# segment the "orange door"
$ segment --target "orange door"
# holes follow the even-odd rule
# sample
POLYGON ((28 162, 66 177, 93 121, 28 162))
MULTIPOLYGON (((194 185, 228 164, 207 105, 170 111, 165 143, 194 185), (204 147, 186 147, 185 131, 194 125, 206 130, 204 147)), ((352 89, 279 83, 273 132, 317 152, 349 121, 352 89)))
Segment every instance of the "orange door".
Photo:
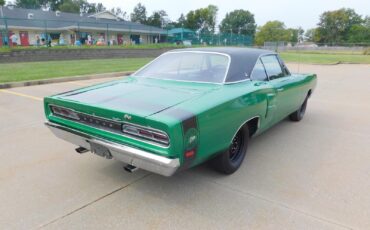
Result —
POLYGON ((26 31, 21 31, 19 32, 20 36, 21 45, 24 46, 29 46, 29 41, 28 32, 26 31))

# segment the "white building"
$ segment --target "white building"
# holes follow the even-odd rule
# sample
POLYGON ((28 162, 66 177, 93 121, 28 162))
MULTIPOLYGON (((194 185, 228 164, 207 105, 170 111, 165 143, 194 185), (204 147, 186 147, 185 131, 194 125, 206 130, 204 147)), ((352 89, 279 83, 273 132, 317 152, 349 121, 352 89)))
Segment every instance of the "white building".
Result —
POLYGON ((154 43, 155 39, 167 34, 166 31, 159 28, 126 21, 110 12, 106 11, 94 14, 86 14, 84 15, 69 13, 17 8, 11 6, 3 7, 3 18, 0 17, 0 46, 8 44, 12 45, 10 37, 15 33, 17 40, 17 44, 22 46, 37 45, 39 40, 41 45, 46 43, 51 39, 53 44, 66 45, 73 45, 77 41, 81 43, 87 43, 87 39, 90 37, 93 44, 104 45, 102 44, 120 45, 128 43, 154 43))

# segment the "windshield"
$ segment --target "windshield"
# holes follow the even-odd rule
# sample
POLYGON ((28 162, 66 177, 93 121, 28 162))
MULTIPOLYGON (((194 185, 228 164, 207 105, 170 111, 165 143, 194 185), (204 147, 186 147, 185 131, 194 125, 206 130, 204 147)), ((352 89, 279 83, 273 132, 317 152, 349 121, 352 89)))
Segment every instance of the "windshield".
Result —
POLYGON ((169 80, 200 82, 223 83, 225 78, 228 66, 230 61, 228 56, 226 55, 216 53, 194 52, 169 52, 159 57, 145 67, 134 74, 134 76, 153 78, 169 80))

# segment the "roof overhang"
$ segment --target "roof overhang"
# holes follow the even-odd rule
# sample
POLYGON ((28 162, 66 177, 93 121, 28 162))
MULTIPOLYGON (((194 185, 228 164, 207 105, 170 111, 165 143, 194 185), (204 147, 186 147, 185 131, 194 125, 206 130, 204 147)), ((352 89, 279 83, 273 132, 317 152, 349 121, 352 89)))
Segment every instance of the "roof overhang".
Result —
MULTIPOLYGON (((42 27, 35 27, 15 26, 9 25, 7 28, 10 30, 14 29, 19 30, 30 30, 51 31, 65 31, 72 30, 77 31, 77 30, 98 31, 107 31, 107 29, 106 28, 94 27, 78 26, 74 25, 65 27, 46 27, 48 28, 42 27)), ((127 29, 113 28, 109 28, 108 31, 111 32, 119 32, 132 33, 136 33, 152 35, 156 35, 160 34, 162 35, 166 35, 167 33, 163 31, 152 31, 133 29, 127 29)), ((0 25, 1 30, 2 29, 6 29, 4 25, 0 25)))
MULTIPOLYGON (((98 17, 104 14, 109 14, 113 17, 120 20, 124 20, 123 18, 116 15, 111 12, 112 11, 105 10, 105 11, 100 12, 87 16, 91 18, 91 17, 94 18, 104 18, 102 17, 98 17)), ((108 19, 110 18, 106 18, 104 19, 108 19)))

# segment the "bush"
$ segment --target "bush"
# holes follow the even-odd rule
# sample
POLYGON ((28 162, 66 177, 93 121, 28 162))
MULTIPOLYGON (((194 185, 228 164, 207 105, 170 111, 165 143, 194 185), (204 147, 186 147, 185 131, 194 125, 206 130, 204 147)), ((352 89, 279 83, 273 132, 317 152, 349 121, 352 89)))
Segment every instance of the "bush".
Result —
POLYGON ((363 52, 364 55, 370 55, 370 46, 369 48, 365 48, 363 52))

